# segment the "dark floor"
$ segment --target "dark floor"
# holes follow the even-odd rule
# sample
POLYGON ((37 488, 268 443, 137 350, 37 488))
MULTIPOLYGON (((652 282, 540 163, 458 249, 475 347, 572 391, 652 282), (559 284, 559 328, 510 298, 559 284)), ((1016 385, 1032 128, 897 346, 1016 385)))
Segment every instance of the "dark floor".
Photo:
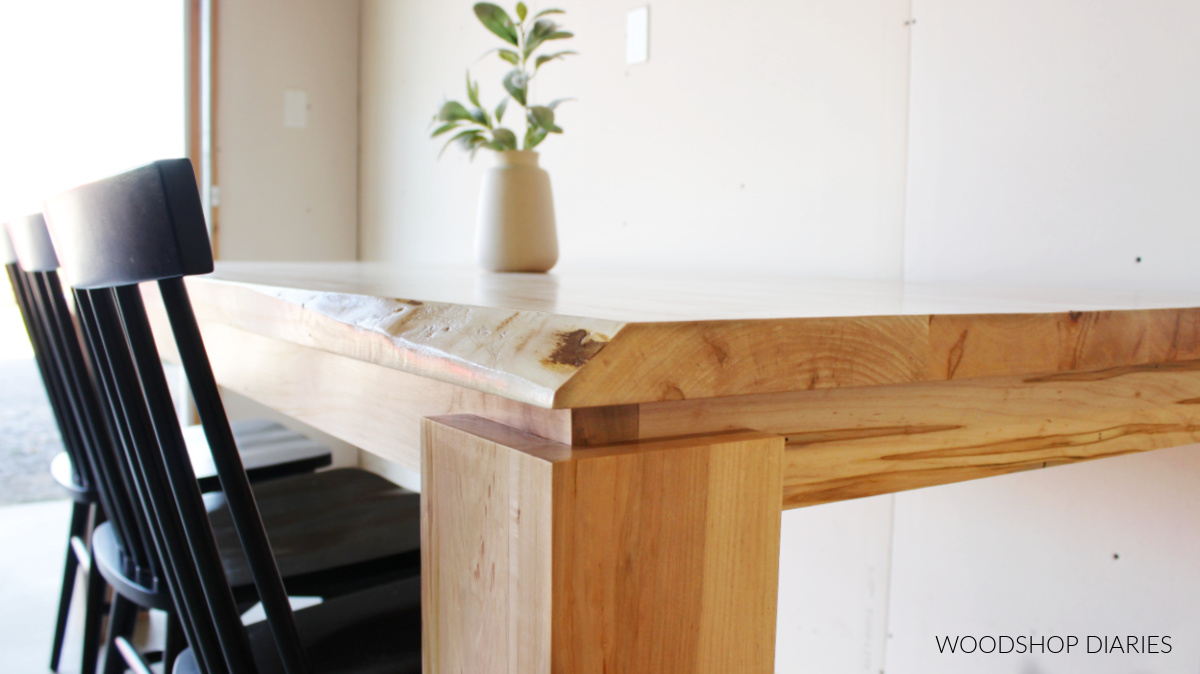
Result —
POLYGON ((0 505, 14 504, 63 498, 63 494, 51 479, 48 468, 51 459, 62 450, 62 445, 35 362, 30 358, 15 358, 7 359, 0 357, 0 505))

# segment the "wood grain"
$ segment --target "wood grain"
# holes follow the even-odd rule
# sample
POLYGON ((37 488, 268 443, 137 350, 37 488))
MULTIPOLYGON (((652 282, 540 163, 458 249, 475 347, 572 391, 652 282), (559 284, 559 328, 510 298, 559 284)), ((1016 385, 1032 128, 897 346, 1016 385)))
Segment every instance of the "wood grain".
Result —
POLYGON ((571 674, 610 672, 716 673, 773 671, 779 545, 781 438, 759 433, 739 433, 574 450, 476 417, 455 416, 426 420, 423 426, 423 569, 423 584, 426 672, 550 673, 571 674))
POLYGON ((785 436, 784 508, 792 508, 1130 453, 1200 442, 1200 360, 1157 366, 1126 367, 1028 377, 985 378, 963 381, 831 390, 640 405, 639 436, 645 438, 748 428, 785 436))
POLYGON ((548 408, 553 406, 554 393, 621 329, 621 324, 608 321, 423 301, 412 299, 314 292, 302 289, 256 288, 191 279, 188 286, 199 322, 226 325, 290 343, 305 346, 548 408))
POLYGON ((1109 293, 959 289, 955 287, 784 279, 765 281, 587 275, 495 275, 444 271, 396 270, 360 263, 294 265, 224 264, 216 275, 188 281, 200 319, 541 407, 590 408, 676 400, 1038 374, 1200 359, 1200 296, 1150 296, 1109 293))
MULTIPOLYGON (((460 413, 475 414, 563 444, 581 447, 633 440, 751 428, 788 437, 784 479, 784 506, 790 508, 940 484, 1200 441, 1200 405, 1188 403, 1200 398, 1200 361, 1182 361, 1153 365, 1124 365, 1096 370, 1051 371, 1043 374, 882 386, 868 386, 562 410, 550 410, 353 359, 252 334, 210 321, 202 327, 221 384, 414 471, 419 469, 419 424, 422 417, 460 413)), ((1181 357, 1170 345, 1173 325, 1161 337, 1145 340, 1137 352, 1158 358, 1181 357)), ((1078 365, 1079 357, 1063 351, 1062 366, 1078 365)), ((965 349, 961 368, 979 371, 965 349)), ((1031 344, 1041 338, 1027 330, 1031 344)))
POLYGON ((1021 373, 1040 373, 1103 369, 1118 366, 1173 362, 1200 359, 1200 311, 1121 311, 1069 312, 1050 322, 1040 315, 953 315, 931 317, 929 333, 930 342, 927 380, 976 378, 1021 373))
MULTIPOLYGON (((210 322, 201 328, 217 382, 227 389, 246 396, 371 453, 415 471, 420 471, 420 419, 426 416, 459 413, 475 414, 536 434, 568 443, 572 441, 571 411, 544 409, 496 396, 321 351, 271 339, 210 322)), ((172 359, 173 341, 153 311, 156 340, 167 359, 172 359)))
POLYGON ((600 399, 623 403, 702 398, 744 394, 873 385, 923 380, 928 321, 920 317, 829 318, 785 319, 766 321, 732 321, 626 325, 598 355, 555 392, 554 407, 590 406, 600 399))
POLYGON ((578 408, 570 410, 570 441, 566 443, 579 447, 588 447, 639 439, 638 426, 639 414, 638 405, 621 405, 617 406, 578 408))

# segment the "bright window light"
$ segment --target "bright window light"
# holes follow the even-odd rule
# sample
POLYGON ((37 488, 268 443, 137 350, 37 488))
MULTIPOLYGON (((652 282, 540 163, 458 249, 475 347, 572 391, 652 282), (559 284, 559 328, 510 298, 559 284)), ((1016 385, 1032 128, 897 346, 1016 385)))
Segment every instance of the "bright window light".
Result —
POLYGON ((44 197, 158 159, 185 155, 185 33, 183 0, 38 0, 0 2, 0 223, 15 215, 39 211, 44 197))

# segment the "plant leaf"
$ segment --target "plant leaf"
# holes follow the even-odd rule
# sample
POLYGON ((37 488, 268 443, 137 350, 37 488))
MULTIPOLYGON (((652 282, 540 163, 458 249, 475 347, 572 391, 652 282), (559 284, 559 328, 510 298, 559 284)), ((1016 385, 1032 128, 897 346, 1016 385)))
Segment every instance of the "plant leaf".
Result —
POLYGON ((561 98, 550 102, 545 106, 553 110, 560 104, 564 102, 573 101, 577 99, 571 98, 561 98))
POLYGON ((469 146, 470 151, 469 158, 473 161, 474 158, 478 150, 481 146, 485 146, 488 142, 484 137, 480 136, 464 142, 464 147, 469 146))
POLYGON ((527 13, 527 8, 523 2, 518 2, 516 6, 516 12, 520 21, 524 21, 526 17, 527 13))
POLYGON ((564 39, 573 37, 573 33, 560 30, 560 26, 551 20, 545 19, 541 19, 535 22, 525 43, 524 53, 526 58, 539 46, 545 41, 552 40, 564 39))
POLYGON ((560 60, 567 55, 577 55, 577 52, 568 50, 566 51, 562 51, 555 53, 542 55, 537 57, 535 65, 535 71, 543 65, 543 64, 556 59, 560 60))
POLYGON ((473 84, 468 69, 466 76, 466 82, 468 97, 471 103, 478 107, 482 106, 479 101, 478 90, 478 84, 477 82, 473 84))
POLYGON ((478 136, 481 132, 476 129, 468 129, 457 134, 446 141, 438 155, 439 160, 447 148, 454 142, 458 141, 466 147, 467 143, 465 139, 471 136, 478 136))
POLYGON ((513 69, 503 77, 503 84, 505 88, 514 99, 524 107, 526 104, 526 90, 528 77, 524 72, 519 69, 513 69))
POLYGON ((477 17, 487 29, 507 42, 515 46, 519 45, 518 37, 515 25, 505 11, 495 4, 481 2, 474 5, 474 11, 477 17))
POLYGON ((431 138, 433 138, 443 134, 451 130, 458 128, 458 122, 449 122, 439 127, 431 134, 431 138))
POLYGON ((497 106, 494 113, 496 122, 498 124, 500 123, 506 110, 508 98, 504 98, 497 106))
POLYGON ((560 9, 552 9, 543 10, 537 13, 534 17, 536 19, 546 15, 553 14, 565 14, 565 11, 560 9))
POLYGON ((480 108, 472 108, 470 111, 472 120, 479 124, 489 128, 492 126, 491 121, 486 111, 480 108))
POLYGON ((565 39, 573 37, 573 33, 562 31, 557 31, 548 35, 540 37, 535 40, 531 37, 527 41, 524 53, 527 59, 540 45, 547 41, 561 39, 565 39))
POLYGON ((555 22, 547 19, 536 20, 526 38, 524 53, 526 58, 545 40, 547 36, 557 31, 559 27, 555 22))
POLYGON ((475 153, 479 147, 489 142, 483 135, 476 135, 468 138, 464 138, 461 142, 464 149, 469 149, 471 152, 471 156, 473 159, 475 153))
POLYGON ((496 144, 500 145, 502 149, 517 149, 517 139, 514 133, 509 129, 501 127, 493 130, 492 135, 496 144))
POLYGON ((450 122, 464 120, 470 121, 473 119, 469 111, 461 104, 456 101, 451 100, 446 102, 438 113, 437 120, 444 122, 450 122))
POLYGON ((499 57, 507 62, 517 65, 520 57, 517 52, 500 47, 489 49, 479 56, 476 62, 481 61, 487 56, 493 53, 498 53, 499 57))
POLYGON ((555 112, 547 106, 533 106, 528 109, 528 117, 530 122, 536 126, 548 130, 552 128, 557 128, 554 125, 555 112))
POLYGON ((545 139, 547 132, 543 129, 536 129, 531 127, 527 130, 524 147, 525 150, 532 150, 545 139))

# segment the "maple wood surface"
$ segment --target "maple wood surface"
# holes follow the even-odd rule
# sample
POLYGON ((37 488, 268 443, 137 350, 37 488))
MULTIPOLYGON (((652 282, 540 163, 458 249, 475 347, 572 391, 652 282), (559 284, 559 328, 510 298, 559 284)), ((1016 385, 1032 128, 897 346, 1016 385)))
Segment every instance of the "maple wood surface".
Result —
POLYGON ((569 272, 546 274, 493 274, 468 270, 404 268, 368 263, 222 263, 214 274, 189 282, 201 319, 546 408, 578 408, 769 393, 1088 370, 1200 359, 1200 296, 991 288, 743 276, 569 272))
POLYGON ((577 450, 473 416, 427 418, 423 423, 422 560, 424 655, 426 672, 488 672, 494 674, 601 674, 605 672, 654 672, 664 674, 768 674, 773 671, 779 552, 782 439, 768 434, 743 432, 577 450))
POLYGON ((1200 293, 1178 294, 1060 289, 1012 286, 982 286, 804 278, 799 276, 728 274, 706 270, 687 273, 589 269, 556 271, 547 274, 491 273, 460 267, 426 267, 362 262, 298 263, 217 262, 215 273, 204 278, 245 284, 537 312, 627 323, 676 321, 993 313, 1001 314, 1200 307, 1200 293))

